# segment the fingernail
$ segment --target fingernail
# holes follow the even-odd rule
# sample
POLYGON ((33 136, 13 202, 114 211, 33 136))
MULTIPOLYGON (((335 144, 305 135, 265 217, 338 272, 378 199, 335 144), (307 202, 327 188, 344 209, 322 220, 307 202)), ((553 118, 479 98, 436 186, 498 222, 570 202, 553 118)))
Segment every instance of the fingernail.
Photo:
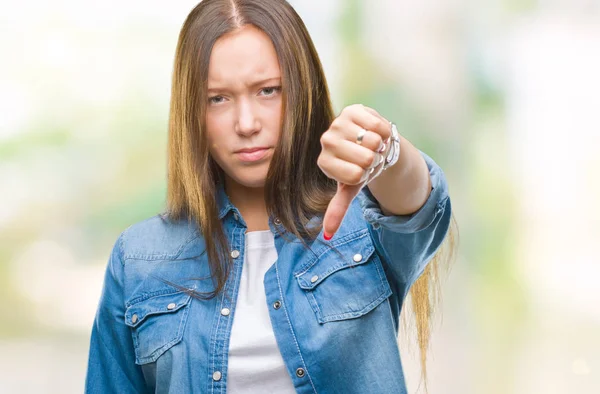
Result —
POLYGON ((332 238, 333 234, 331 235, 330 235, 325 232, 323 234, 324 239, 328 241, 332 238))

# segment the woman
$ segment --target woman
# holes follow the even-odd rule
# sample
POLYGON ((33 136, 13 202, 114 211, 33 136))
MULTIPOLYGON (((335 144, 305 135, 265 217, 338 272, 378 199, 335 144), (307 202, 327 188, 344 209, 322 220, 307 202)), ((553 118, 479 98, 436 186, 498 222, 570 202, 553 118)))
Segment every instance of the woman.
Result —
POLYGON ((134 225, 122 233, 114 247, 106 273, 103 292, 92 332, 86 391, 102 393, 402 393, 406 391, 397 342, 401 306, 411 286, 423 363, 428 340, 429 290, 439 255, 432 260, 450 229, 451 210, 445 177, 436 163, 397 134, 396 128, 374 110, 358 104, 346 108, 335 118, 325 79, 316 51, 301 19, 284 0, 204 0, 189 14, 179 37, 174 69, 169 130, 168 212, 134 225))

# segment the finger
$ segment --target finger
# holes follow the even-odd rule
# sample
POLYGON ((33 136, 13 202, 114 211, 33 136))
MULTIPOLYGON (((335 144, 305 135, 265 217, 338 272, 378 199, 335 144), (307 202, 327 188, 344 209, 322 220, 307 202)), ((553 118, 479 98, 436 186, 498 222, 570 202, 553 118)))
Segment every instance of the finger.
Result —
POLYGON ((348 111, 347 115, 350 119, 353 122, 364 129, 375 132, 381 136, 383 140, 387 140, 391 134, 391 130, 389 122, 377 114, 372 113, 373 110, 367 107, 361 106, 363 107, 353 107, 353 110, 348 111))
POLYGON ((326 133, 321 138, 321 144, 323 148, 333 152, 337 152, 340 150, 341 142, 345 140, 349 141, 358 146, 366 147, 375 152, 381 153, 385 150, 387 145, 379 134, 365 129, 356 124, 349 119, 343 119, 338 122, 335 128, 336 132, 334 133, 326 133), (358 143, 358 136, 364 132, 361 144, 358 143), (338 134, 341 135, 341 138, 335 136, 338 134))
POLYGON ((360 185, 348 185, 338 182, 338 190, 330 202, 324 216, 323 223, 324 238, 329 239, 337 232, 352 201, 354 199, 361 189, 360 185))
POLYGON ((358 145, 354 142, 344 140, 339 143, 337 148, 333 153, 334 157, 343 161, 354 164, 360 167, 364 170, 375 166, 382 156, 380 153, 361 145, 358 145))
MULTIPOLYGON (((384 144, 382 137, 378 133, 365 129, 354 123, 348 122, 347 126, 344 126, 344 135, 347 141, 351 142, 356 146, 368 148, 370 150, 375 152, 381 149, 383 142, 384 144), (366 131, 363 137, 362 142, 359 146, 357 139, 359 133, 364 130, 366 131)), ((339 145, 337 148, 339 149, 339 145)))
POLYGON ((330 157, 323 160, 320 166, 321 170, 330 178, 342 183, 350 185, 357 185, 362 183, 366 179, 365 172, 366 174, 365 168, 351 162, 334 157, 330 157))
POLYGON ((386 123, 389 124, 389 121, 379 113, 379 112, 372 108, 363 105, 364 109, 368 112, 376 116, 386 123))

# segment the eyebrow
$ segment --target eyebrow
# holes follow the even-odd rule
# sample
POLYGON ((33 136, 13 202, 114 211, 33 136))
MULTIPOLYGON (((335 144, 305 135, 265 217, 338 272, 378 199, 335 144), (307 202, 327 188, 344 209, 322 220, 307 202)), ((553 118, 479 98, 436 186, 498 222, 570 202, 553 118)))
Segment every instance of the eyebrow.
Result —
MULTIPOLYGON (((265 84, 268 82, 272 81, 276 81, 280 82, 281 81, 281 77, 272 77, 268 78, 256 81, 250 84, 249 87, 252 88, 261 85, 265 84)), ((227 88, 217 87, 212 87, 207 90, 208 93, 213 92, 227 90, 227 88)))

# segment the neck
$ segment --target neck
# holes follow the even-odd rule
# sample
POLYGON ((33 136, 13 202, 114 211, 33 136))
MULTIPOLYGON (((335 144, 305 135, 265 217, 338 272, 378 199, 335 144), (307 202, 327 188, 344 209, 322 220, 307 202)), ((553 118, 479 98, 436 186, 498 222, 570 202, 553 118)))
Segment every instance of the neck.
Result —
POLYGON ((256 231, 269 230, 268 221, 268 216, 264 196, 264 187, 256 188, 252 188, 241 185, 234 182, 227 182, 225 188, 228 196, 231 202, 240 212, 247 226, 247 231, 256 231))

